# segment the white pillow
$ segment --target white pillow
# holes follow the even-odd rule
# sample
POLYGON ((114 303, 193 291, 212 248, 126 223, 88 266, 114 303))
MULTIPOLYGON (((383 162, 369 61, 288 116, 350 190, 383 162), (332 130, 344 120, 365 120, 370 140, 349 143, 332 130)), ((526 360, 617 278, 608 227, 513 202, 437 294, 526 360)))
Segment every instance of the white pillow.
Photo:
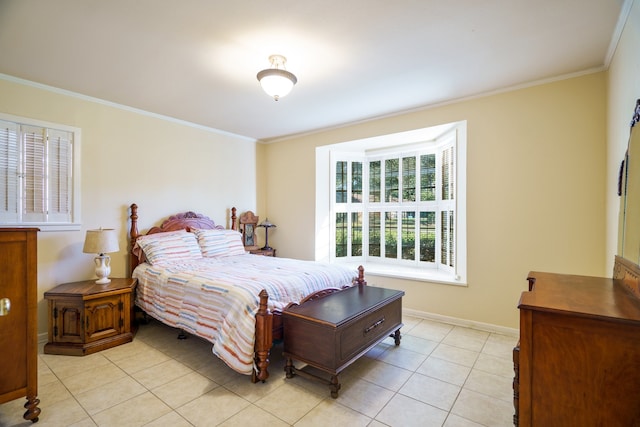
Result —
POLYGON ((204 257, 218 257, 247 254, 242 241, 242 234, 236 230, 218 229, 194 229, 191 231, 196 235, 198 243, 204 257))
POLYGON ((175 261, 184 261, 202 259, 203 255, 195 235, 185 230, 157 233, 139 237, 136 242, 142 249, 148 262, 152 265, 175 261))

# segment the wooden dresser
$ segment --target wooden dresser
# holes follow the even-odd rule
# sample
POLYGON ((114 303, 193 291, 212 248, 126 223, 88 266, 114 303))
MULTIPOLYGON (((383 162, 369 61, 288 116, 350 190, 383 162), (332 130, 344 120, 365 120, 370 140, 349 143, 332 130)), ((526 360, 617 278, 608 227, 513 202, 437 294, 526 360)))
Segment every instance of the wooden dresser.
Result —
POLYGON ((38 407, 37 390, 37 246, 37 228, 0 228, 0 403, 2 403, 26 396, 24 419, 36 422, 41 411, 38 407))
POLYGON ((297 369, 293 366, 293 359, 306 363, 331 375, 329 383, 332 398, 337 398, 340 385, 337 376, 340 372, 378 343, 390 335, 394 336, 396 345, 400 345, 400 329, 402 325, 402 303, 403 291, 361 285, 357 285, 298 305, 292 305, 283 311, 284 337, 284 354, 287 359, 285 370, 288 378, 298 374, 322 380, 318 377, 297 369))
MULTIPOLYGON (((520 343, 514 350, 514 402, 515 408, 514 425, 523 426, 640 426, 640 300, 626 284, 625 272, 618 272, 615 279, 535 272, 531 272, 528 279, 530 291, 522 293, 519 305, 520 313, 520 343)), ((624 260, 616 259, 617 271, 624 260)))

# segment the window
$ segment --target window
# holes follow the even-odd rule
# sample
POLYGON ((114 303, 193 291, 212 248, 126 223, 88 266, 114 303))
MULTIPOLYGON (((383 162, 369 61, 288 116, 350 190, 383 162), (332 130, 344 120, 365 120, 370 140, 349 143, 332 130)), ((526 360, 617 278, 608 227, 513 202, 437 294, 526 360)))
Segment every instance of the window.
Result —
POLYGON ((43 230, 72 230, 79 229, 79 180, 77 166, 79 157, 80 129, 5 115, 0 115, 0 224, 6 225, 39 227, 43 230))
POLYGON ((322 163, 328 172, 327 177, 318 174, 318 200, 328 195, 329 203, 317 203, 317 259, 365 265, 367 272, 393 276, 460 284, 466 283, 466 226, 464 170, 466 166, 466 122, 461 122, 437 127, 323 147, 317 150, 318 171, 322 163), (321 182, 328 178, 329 185, 324 189, 321 182))

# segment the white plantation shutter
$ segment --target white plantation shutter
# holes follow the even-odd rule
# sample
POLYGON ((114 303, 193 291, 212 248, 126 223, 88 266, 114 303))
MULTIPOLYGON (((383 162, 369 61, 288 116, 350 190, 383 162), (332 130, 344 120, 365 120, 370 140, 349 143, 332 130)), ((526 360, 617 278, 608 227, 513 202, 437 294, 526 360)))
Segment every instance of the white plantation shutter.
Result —
MULTIPOLYGON (((38 226, 47 229, 75 229, 79 227, 79 176, 74 171, 74 160, 79 159, 79 149, 80 129, 25 119, 21 122, 5 120, 0 120, 0 225, 19 225, 38 226)), ((14 116, 0 115, 4 118, 14 116)))
POLYGON ((46 129, 32 126, 21 126, 23 151, 24 155, 22 165, 22 193, 23 197, 22 208, 22 221, 31 223, 34 222, 46 222, 46 203, 45 194, 46 160, 45 156, 46 148, 46 129))
POLYGON ((18 186, 19 148, 18 143, 19 125, 15 123, 4 121, 0 121, 0 223, 14 223, 18 221, 18 202, 19 197, 18 186))
POLYGON ((73 134, 70 132, 55 130, 49 130, 48 139, 48 178, 47 182, 48 198, 48 222, 70 222, 72 218, 71 204, 73 185, 72 162, 73 134))

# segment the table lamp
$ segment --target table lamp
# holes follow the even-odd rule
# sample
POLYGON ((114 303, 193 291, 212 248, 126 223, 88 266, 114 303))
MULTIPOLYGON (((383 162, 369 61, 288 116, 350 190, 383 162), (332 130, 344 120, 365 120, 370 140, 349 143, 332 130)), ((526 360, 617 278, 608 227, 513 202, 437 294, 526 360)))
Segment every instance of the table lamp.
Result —
POLYGON ((94 230, 87 230, 83 251, 85 253, 94 253, 99 255, 95 259, 97 281, 95 283, 104 285, 110 283, 109 275, 111 271, 110 264, 110 256, 105 254, 119 251, 118 239, 115 230, 111 229, 101 229, 94 230))
POLYGON ((267 218, 263 222, 258 225, 258 227, 264 227, 265 229, 265 246, 260 249, 265 250, 270 250, 273 249, 269 246, 268 241, 268 232, 269 228, 276 227, 276 225, 271 223, 267 218))

